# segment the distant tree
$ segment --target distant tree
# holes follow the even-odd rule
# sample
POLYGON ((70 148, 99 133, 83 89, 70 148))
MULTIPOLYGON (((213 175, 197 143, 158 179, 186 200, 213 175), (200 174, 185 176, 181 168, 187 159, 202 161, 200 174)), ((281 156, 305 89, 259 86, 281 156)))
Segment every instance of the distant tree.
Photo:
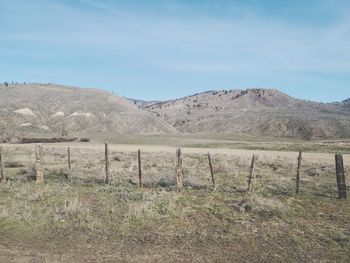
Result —
POLYGON ((64 122, 61 127, 61 131, 60 131, 62 142, 64 139, 64 137, 68 137, 68 131, 66 127, 66 125, 64 122))
POLYGON ((190 115, 191 106, 188 104, 186 104, 187 110, 187 114, 190 115))

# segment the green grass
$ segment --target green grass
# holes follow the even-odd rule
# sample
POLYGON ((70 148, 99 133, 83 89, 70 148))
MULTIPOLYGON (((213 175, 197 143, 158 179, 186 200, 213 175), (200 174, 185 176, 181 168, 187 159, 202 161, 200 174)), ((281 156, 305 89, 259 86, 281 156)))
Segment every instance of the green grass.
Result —
POLYGON ((220 148, 242 149, 253 150, 265 150, 288 151, 297 151, 302 150, 306 152, 317 152, 332 153, 341 152, 345 154, 350 154, 350 143, 349 138, 333 140, 335 139, 314 140, 306 141, 295 138, 277 137, 259 136, 239 134, 191 134, 142 136, 143 135, 120 135, 117 137, 113 134, 101 136, 98 135, 94 137, 96 141, 102 142, 107 140, 112 143, 122 144, 145 145, 164 145, 178 147, 220 148))
POLYGON ((350 154, 350 144, 328 144, 316 142, 296 142, 292 143, 280 142, 272 143, 274 142, 221 142, 219 141, 210 143, 206 142, 202 143, 192 143, 184 144, 183 147, 204 148, 221 148, 238 149, 253 150, 276 151, 284 151, 297 152, 301 150, 304 152, 312 152, 331 153, 335 153, 350 154))
POLYGON ((300 139, 292 138, 285 138, 262 136, 258 136, 239 134, 185 134, 179 135, 160 135, 152 136, 130 135, 120 135, 118 138, 113 135, 106 137, 96 137, 97 141, 103 141, 107 140, 112 143, 142 145, 164 145, 178 147, 211 148, 225 148, 236 149, 259 150, 288 151, 293 151, 297 152, 300 150, 308 152, 337 153, 350 154, 350 143, 349 139, 342 139, 334 140, 330 139, 305 141, 300 139))

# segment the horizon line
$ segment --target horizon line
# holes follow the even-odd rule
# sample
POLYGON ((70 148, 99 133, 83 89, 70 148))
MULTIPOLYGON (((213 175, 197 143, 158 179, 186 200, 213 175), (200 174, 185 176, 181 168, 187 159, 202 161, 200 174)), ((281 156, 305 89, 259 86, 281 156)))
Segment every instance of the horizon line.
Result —
POLYGON ((221 91, 235 91, 258 90, 275 90, 293 98, 310 102, 327 104, 338 103, 342 103, 349 99, 350 99, 350 96, 338 101, 320 101, 304 98, 293 96, 288 93, 281 90, 282 89, 274 88, 250 87, 243 88, 223 89, 213 89, 205 90, 182 96, 174 98, 160 99, 144 99, 137 97, 132 98, 121 94, 120 93, 110 89, 101 87, 94 87, 81 85, 65 84, 58 83, 52 82, 30 82, 2 81, 0 85, 6 85, 6 83, 9 85, 52 85, 63 86, 69 88, 83 89, 90 90, 99 90, 104 91, 123 98, 129 100, 135 100, 147 102, 163 102, 183 99, 189 97, 206 93, 221 91))

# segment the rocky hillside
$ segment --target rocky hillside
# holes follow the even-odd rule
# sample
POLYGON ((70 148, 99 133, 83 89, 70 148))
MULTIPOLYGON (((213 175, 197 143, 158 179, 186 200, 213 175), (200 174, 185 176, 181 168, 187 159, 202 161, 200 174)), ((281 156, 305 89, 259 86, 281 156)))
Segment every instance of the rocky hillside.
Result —
POLYGON ((213 91, 197 94, 179 99, 170 101, 157 103, 147 106, 147 109, 157 116, 163 119, 180 131, 196 133, 246 133, 258 135, 296 137, 307 139, 316 138, 350 137, 350 113, 347 101, 340 103, 319 103, 302 100, 291 97, 277 90, 263 89, 249 89, 247 90, 213 91))
POLYGON ((105 91, 92 89, 82 89, 50 84, 18 84, 0 85, 0 137, 9 136, 22 136, 28 134, 50 134, 53 136, 59 136, 62 128, 66 129, 69 133, 82 134, 90 134, 103 132, 116 133, 134 133, 145 134, 172 133, 176 131, 173 127, 162 120, 156 117, 129 101, 105 91))
POLYGON ((9 84, 0 86, 0 137, 17 137, 43 135, 59 137, 64 129, 72 136, 93 136, 100 133, 113 134, 125 133, 150 134, 171 134, 180 132, 199 133, 245 133, 257 135, 297 137, 306 139, 317 138, 333 138, 350 137, 350 107, 349 99, 342 102, 328 104, 305 101, 293 98, 276 90, 255 89, 222 91, 210 91, 175 100, 163 102, 151 102, 125 99, 106 91, 94 89, 83 89, 50 84, 9 84))

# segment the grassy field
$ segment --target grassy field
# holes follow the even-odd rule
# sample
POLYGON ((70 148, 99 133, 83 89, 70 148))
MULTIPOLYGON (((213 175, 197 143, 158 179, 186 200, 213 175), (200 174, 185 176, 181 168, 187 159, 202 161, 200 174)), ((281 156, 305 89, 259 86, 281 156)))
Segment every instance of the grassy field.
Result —
POLYGON ((308 152, 316 152, 333 153, 340 152, 344 154, 350 154, 350 139, 341 139, 335 140, 331 139, 327 140, 313 140, 307 141, 291 138, 282 138, 235 134, 188 134, 175 136, 173 135, 161 135, 150 136, 134 135, 124 135, 116 136, 112 134, 109 136, 104 135, 102 136, 96 135, 99 141, 109 141, 115 144, 140 145, 148 145, 171 146, 175 147, 179 146, 184 147, 207 148, 221 148, 238 149, 255 150, 278 151, 297 151, 302 150, 308 152))
MULTIPOLYGON (((118 139, 110 147, 111 170, 112 182, 108 185, 104 184, 104 156, 102 143, 44 145, 45 182, 39 184, 33 180, 34 145, 4 145, 4 156, 8 181, 0 184, 0 262, 202 262, 350 262, 350 202, 338 200, 334 164, 334 155, 317 148, 312 149, 304 154, 300 195, 294 195, 297 153, 291 150, 267 151, 279 146, 277 142, 261 142, 268 146, 262 150, 232 149, 230 144, 225 148, 209 144, 216 143, 208 139, 187 140, 191 147, 183 148, 184 188, 180 193, 175 188, 175 146, 177 138, 161 143, 155 139, 146 140, 140 137, 136 144, 118 144, 118 139), (252 191, 246 191, 251 156, 253 152, 259 154, 252 191), (217 190, 213 192, 206 154, 207 150, 212 153, 217 190), (137 151, 140 147, 142 154, 144 188, 137 187, 138 178, 137 151), (72 169, 68 171, 66 158, 67 146, 72 148, 72 169), (197 142, 210 145, 210 149, 196 146, 197 142)), ((347 172, 350 167, 350 155, 343 155, 347 172)), ((331 148, 330 152, 338 152, 338 148, 331 148)), ((251 142, 252 147, 258 142, 251 142)))

